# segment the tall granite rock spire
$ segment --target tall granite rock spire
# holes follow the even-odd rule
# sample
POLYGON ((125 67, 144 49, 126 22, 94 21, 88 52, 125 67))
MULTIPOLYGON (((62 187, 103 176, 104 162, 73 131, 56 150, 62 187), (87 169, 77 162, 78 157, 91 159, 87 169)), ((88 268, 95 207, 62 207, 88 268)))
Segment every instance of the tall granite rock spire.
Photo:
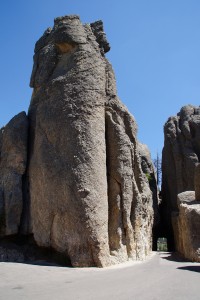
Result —
POLYGON ((162 171, 162 194, 161 215, 164 226, 164 233, 168 238, 170 247, 177 250, 187 258, 193 260, 200 261, 200 196, 198 192, 198 188, 200 179, 199 165, 200 155, 200 107, 189 105, 181 108, 180 112, 175 116, 169 118, 164 127, 165 141, 163 150, 162 171))
POLYGON ((28 114, 29 125, 28 148, 28 161, 25 177, 26 188, 25 199, 26 207, 22 215, 22 228, 26 234, 32 233, 38 246, 53 249, 69 258, 73 266, 97 266, 101 267, 131 259, 144 259, 151 250, 152 243, 153 206, 152 195, 146 177, 142 171, 137 139, 137 127, 134 119, 117 97, 114 74, 111 66, 105 57, 105 53, 111 49, 103 31, 103 25, 101 21, 90 24, 83 25, 78 16, 66 16, 55 19, 54 28, 48 28, 35 45, 34 64, 31 79, 31 85, 33 92, 28 114), (26 217, 29 212, 31 217, 26 217))

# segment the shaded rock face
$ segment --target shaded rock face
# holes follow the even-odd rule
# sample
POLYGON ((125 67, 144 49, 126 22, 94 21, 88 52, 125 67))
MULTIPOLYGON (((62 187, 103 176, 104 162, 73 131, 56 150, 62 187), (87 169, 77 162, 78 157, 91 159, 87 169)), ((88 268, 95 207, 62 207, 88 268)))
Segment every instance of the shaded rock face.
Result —
POLYGON ((96 22, 90 25, 82 25, 77 16, 69 16, 55 19, 54 27, 45 31, 41 39, 36 43, 33 70, 31 78, 31 85, 34 89, 29 111, 30 131, 30 147, 28 171, 31 219, 31 230, 38 245, 42 247, 51 247, 69 257, 73 266, 106 266, 110 264, 124 261, 130 258, 137 259, 144 259, 151 249, 151 243, 153 216, 152 194, 149 188, 147 180, 141 169, 140 160, 136 135, 137 131, 135 121, 117 97, 113 70, 103 54, 110 48, 103 31, 102 22, 96 22))
POLYGON ((164 127, 165 142, 164 144, 162 162, 162 194, 161 215, 164 225, 164 233, 168 239, 169 245, 169 250, 173 250, 174 246, 174 231, 172 227, 171 215, 175 216, 180 209, 183 210, 182 203, 181 206, 177 200, 177 194, 187 191, 194 191, 195 167, 196 163, 198 163, 200 156, 200 107, 196 107, 189 105, 182 108, 180 112, 174 117, 169 118, 164 127))
POLYGON ((0 237, 5 236, 17 234, 19 232, 21 220, 23 205, 23 197, 22 178, 25 173, 26 168, 27 156, 27 147, 28 125, 27 115, 23 112, 13 118, 5 127, 1 129, 0 134, 0 237))
POLYGON ((154 216, 152 238, 153 236, 153 250, 156 251, 157 249, 157 240, 161 235, 161 226, 160 217, 159 206, 160 202, 159 197, 156 175, 150 152, 146 144, 139 143, 139 152, 141 160, 141 165, 143 173, 144 173, 148 180, 150 189, 151 189, 153 197, 153 206, 154 216))

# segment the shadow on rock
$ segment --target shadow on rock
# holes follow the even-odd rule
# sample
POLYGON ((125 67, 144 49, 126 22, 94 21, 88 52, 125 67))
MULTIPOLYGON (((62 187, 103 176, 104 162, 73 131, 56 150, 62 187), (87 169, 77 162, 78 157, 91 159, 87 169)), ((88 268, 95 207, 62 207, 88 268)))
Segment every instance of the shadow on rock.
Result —
POLYGON ((52 249, 41 248, 37 246, 32 237, 25 237, 11 236, 0 240, 0 262, 9 262, 27 264, 42 266, 61 267, 72 267, 70 261, 63 254, 59 253, 52 249))

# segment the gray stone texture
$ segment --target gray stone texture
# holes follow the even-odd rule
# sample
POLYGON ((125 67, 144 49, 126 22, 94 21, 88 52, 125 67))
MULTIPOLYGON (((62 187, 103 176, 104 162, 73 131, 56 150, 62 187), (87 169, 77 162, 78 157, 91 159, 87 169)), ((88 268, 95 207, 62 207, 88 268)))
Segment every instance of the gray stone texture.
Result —
POLYGON ((0 237, 12 235, 17 234, 19 231, 22 213, 23 205, 23 199, 22 178, 24 174, 26 169, 27 155, 27 145, 28 125, 28 121, 25 112, 22 112, 14 117, 5 127, 0 130, 0 237))
POLYGON ((200 262, 200 202, 195 199, 195 191, 188 191, 178 194, 177 200, 179 213, 172 213, 172 221, 174 232, 176 249, 185 257, 191 261, 200 262))
POLYGON ((196 163, 195 167, 194 178, 194 185, 195 195, 195 199, 200 201, 200 163, 196 163))
POLYGON ((52 249, 76 267, 95 266, 102 267, 132 259, 144 260, 152 249, 153 202, 152 195, 146 175, 142 172, 136 122, 117 96, 114 72, 105 55, 110 49, 101 20, 91 24, 82 25, 78 16, 66 16, 55 19, 53 28, 48 28, 35 45, 34 64, 30 82, 33 92, 27 118, 24 112, 14 117, 0 132, 0 260, 24 261, 26 256, 23 250, 35 243, 42 249, 52 249), (24 246, 20 246, 23 240, 24 246))
POLYGON ((139 152, 141 161, 141 165, 143 173, 144 173, 148 180, 149 186, 152 192, 153 198, 153 209, 154 213, 153 230, 153 250, 157 251, 157 240, 160 236, 160 218, 159 207, 160 201, 159 196, 159 192, 157 184, 156 174, 153 162, 152 161, 150 152, 147 145, 140 143, 139 144, 139 152))
POLYGON ((134 119, 117 97, 114 74, 111 66, 104 55, 110 48, 103 31, 103 26, 101 21, 90 24, 82 25, 78 16, 67 16, 55 19, 54 28, 48 28, 36 44, 33 69, 31 79, 31 85, 34 89, 28 115, 30 124, 28 173, 31 219, 31 230, 38 245, 42 247, 51 247, 57 251, 69 257, 73 266, 96 266, 101 267, 131 259, 144 259, 151 250, 153 215, 153 205, 152 196, 146 176, 142 173, 137 138, 137 127, 134 119))
POLYGON ((180 200, 177 201, 177 195, 186 191, 194 191, 196 185, 196 192, 199 196, 199 165, 196 169, 196 165, 199 161, 200 155, 200 107, 195 107, 191 105, 183 107, 177 115, 177 116, 169 118, 164 127, 165 142, 164 143, 162 165, 162 206, 161 204, 162 217, 165 227, 165 232, 171 242, 173 243, 173 233, 175 240, 175 246, 182 253, 185 253, 185 256, 189 258, 188 253, 183 250, 180 245, 177 247, 177 228, 176 230, 175 220, 179 213, 181 215, 180 219, 183 220, 184 213, 188 223, 190 218, 191 224, 188 224, 179 228, 179 235, 181 230, 183 235, 188 225, 188 230, 192 236, 193 234, 192 219, 196 223, 196 218, 192 218, 196 213, 191 210, 192 206, 188 206, 185 204, 179 204, 180 200))

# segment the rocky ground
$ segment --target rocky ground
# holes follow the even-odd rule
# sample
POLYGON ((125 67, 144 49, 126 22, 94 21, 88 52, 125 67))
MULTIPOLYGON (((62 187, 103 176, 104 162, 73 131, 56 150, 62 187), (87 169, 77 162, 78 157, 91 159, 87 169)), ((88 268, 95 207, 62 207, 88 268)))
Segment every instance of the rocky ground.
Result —
POLYGON ((69 268, 50 265, 45 265, 41 262, 37 265, 10 263, 0 263, 0 300, 21 299, 37 300, 54 299, 60 300, 63 299, 88 299, 105 299, 116 299, 120 300, 124 299, 151 300, 186 299, 195 300, 199 299, 200 289, 199 281, 200 263, 193 263, 185 261, 178 257, 169 253, 160 253, 156 252, 150 259, 145 262, 136 262, 122 264, 114 267, 109 267, 104 269, 92 268, 69 268))

